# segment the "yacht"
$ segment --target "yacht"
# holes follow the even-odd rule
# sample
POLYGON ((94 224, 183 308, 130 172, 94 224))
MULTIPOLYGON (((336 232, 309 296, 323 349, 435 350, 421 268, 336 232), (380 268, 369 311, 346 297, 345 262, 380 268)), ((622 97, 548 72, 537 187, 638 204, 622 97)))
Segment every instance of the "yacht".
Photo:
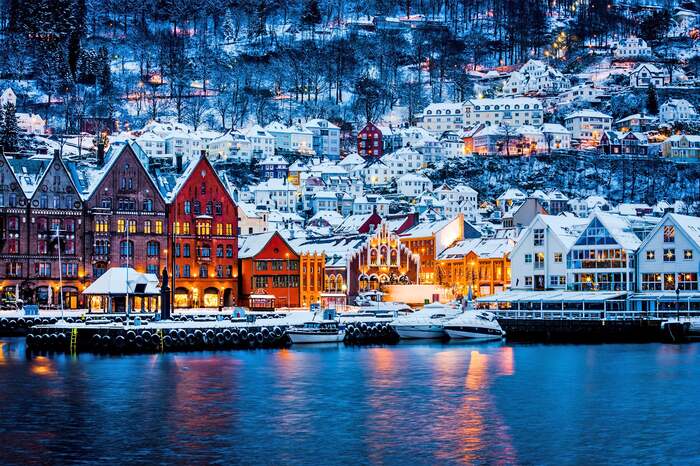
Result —
POLYGON ((501 339, 505 334, 493 313, 482 311, 477 311, 468 309, 453 319, 445 323, 444 329, 448 336, 452 339, 492 340, 501 339))
POLYGON ((433 303, 424 306, 421 310, 408 315, 400 316, 393 320, 390 324, 392 327, 402 339, 440 339, 445 337, 444 324, 455 317, 459 312, 458 308, 438 303, 433 303))
POLYGON ((337 320, 314 320, 306 322, 301 326, 295 327, 290 327, 286 332, 289 336, 293 344, 310 343, 334 343, 343 342, 345 335, 345 329, 340 327, 337 320))

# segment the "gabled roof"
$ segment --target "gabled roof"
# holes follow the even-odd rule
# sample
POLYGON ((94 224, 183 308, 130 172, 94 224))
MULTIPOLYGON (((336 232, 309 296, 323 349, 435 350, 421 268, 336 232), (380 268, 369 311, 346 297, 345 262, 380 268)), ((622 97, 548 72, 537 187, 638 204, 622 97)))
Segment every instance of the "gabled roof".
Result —
POLYGON ((640 249, 646 246, 653 238, 661 228, 665 225, 667 220, 670 220, 678 229, 682 231, 689 241, 694 244, 696 249, 700 250, 700 217, 690 216, 672 213, 666 213, 659 223, 656 225, 646 237, 639 247, 640 249))
POLYGON ((596 211, 590 218, 590 223, 597 219, 618 244, 625 249, 634 251, 637 250, 641 243, 641 241, 634 232, 628 219, 623 216, 596 211))
POLYGON ((138 151, 142 151, 137 142, 128 141, 127 143, 116 148, 111 146, 105 155, 105 162, 103 166, 97 170, 85 173, 88 184, 84 186, 85 200, 89 200, 94 194, 104 179, 110 172, 117 160, 119 160, 127 149, 133 152, 134 157, 146 176, 161 199, 165 200, 158 184, 139 155, 138 151))
POLYGON ((252 258, 258 255, 275 235, 279 235, 284 241, 284 239, 278 232, 272 231, 274 232, 268 232, 249 235, 239 237, 239 245, 238 258, 241 259, 252 258))
POLYGON ((39 185, 43 179, 51 164, 52 160, 51 156, 38 156, 27 158, 7 158, 9 165, 14 173, 15 177, 19 184, 27 199, 31 199, 39 185))

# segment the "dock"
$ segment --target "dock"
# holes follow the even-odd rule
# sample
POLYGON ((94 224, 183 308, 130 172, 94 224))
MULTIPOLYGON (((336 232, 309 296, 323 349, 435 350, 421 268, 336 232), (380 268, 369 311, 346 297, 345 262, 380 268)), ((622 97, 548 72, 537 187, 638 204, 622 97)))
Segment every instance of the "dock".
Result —
MULTIPOLYGON (((244 318, 235 318, 224 314, 192 315, 175 316, 174 320, 149 320, 146 315, 127 321, 124 315, 93 315, 87 320, 69 318, 62 321, 44 317, 40 322, 26 328, 26 346, 33 352, 95 353, 116 354, 229 349, 277 348, 291 345, 286 330, 292 326, 300 325, 312 319, 311 312, 292 312, 285 314, 249 315, 244 318)), ((397 341, 398 337, 389 325, 391 317, 359 316, 341 316, 340 323, 346 328, 345 344, 388 343, 397 341)))

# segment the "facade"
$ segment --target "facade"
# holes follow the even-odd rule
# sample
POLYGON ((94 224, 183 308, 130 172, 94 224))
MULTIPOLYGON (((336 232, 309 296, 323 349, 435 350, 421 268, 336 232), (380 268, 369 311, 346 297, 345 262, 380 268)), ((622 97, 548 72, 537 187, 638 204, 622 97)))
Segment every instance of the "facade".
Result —
POLYGON ((571 148, 571 142, 572 136, 571 132, 561 125, 550 123, 546 123, 540 127, 544 140, 544 147, 549 152, 556 150, 567 150, 571 148))
POLYGON ((477 125, 481 123, 487 126, 496 126, 503 123, 513 126, 529 125, 540 126, 544 123, 543 118, 543 108, 542 104, 538 99, 526 97, 521 97, 509 98, 482 99, 474 99, 465 102, 463 107, 464 111, 465 126, 477 125))
POLYGON ((172 225, 172 250, 174 307, 208 307, 231 306, 236 303, 237 289, 238 226, 237 207, 228 190, 206 157, 200 156, 199 160, 192 160, 183 174, 176 177, 171 184, 161 185, 161 190, 169 201, 169 221, 172 225))
POLYGON ((268 179, 273 178, 286 178, 288 174, 288 162, 281 156, 273 155, 267 157, 258 164, 261 169, 264 178, 268 179))
POLYGON ((316 154, 335 160, 340 159, 340 128, 327 120, 323 119, 311 119, 303 127, 313 133, 313 148, 316 154))
POLYGON ((2 208, 4 215, 2 221, 2 254, 5 263, 2 272, 2 296, 20 298, 26 303, 57 307, 62 303, 65 308, 77 308, 83 304, 81 293, 84 287, 83 241, 84 237, 83 208, 79 190, 57 151, 52 157, 23 159, 0 158, 0 175, 3 179, 2 208), (59 284, 63 280, 62 294, 59 284))
POLYGON ((678 290, 682 293, 698 290, 698 273, 700 273, 700 218, 670 213, 665 215, 661 221, 640 245, 637 256, 638 265, 637 276, 637 291, 646 292, 678 290))
POLYGON ((241 237, 238 272, 239 278, 240 301, 242 305, 250 305, 251 296, 273 296, 275 307, 300 307, 300 257, 281 235, 277 232, 269 232, 260 234, 241 237))
POLYGON ((384 154, 383 139, 382 131, 372 123, 367 123, 364 128, 358 132, 357 139, 357 151, 360 156, 365 157, 380 157, 384 154))
POLYGON ((560 93, 557 98, 558 100, 558 104, 563 105, 575 102, 584 102, 592 104, 599 103, 605 94, 605 90, 596 86, 592 83, 587 83, 574 86, 560 93))
POLYGON ((437 136, 441 135, 444 131, 450 131, 461 132, 464 124, 462 103, 432 103, 425 108, 422 115, 421 127, 437 136))
POLYGON ((420 258, 420 271, 419 276, 421 284, 437 284, 438 278, 437 257, 446 249, 464 238, 464 218, 461 214, 451 219, 431 221, 419 223, 400 234, 400 242, 420 258))
POLYGON ((635 291, 636 252, 641 243, 627 218, 620 216, 596 211, 589 219, 588 223, 574 243, 567 254, 567 288, 576 291, 635 291))
POLYGON ((670 77, 667 72, 650 63, 641 63, 629 74, 630 86, 636 88, 648 88, 650 84, 658 88, 670 83, 670 77))
POLYGON ((614 47, 613 54, 616 59, 622 59, 634 57, 647 57, 651 56, 651 48, 648 46, 646 41, 637 37, 631 37, 620 40, 616 46, 614 47))
MULTIPOLYGON (((130 267, 138 272, 159 275, 166 266, 170 271, 168 236, 167 205, 158 187, 137 155, 137 151, 130 143, 120 148, 108 152, 105 164, 94 181, 85 200, 86 216, 85 242, 86 260, 86 280, 93 281, 113 267, 130 267)), ((93 308, 100 308, 99 303, 94 303, 93 308)), ((136 308, 140 307, 137 301, 136 308)))
POLYGON ((467 296, 470 287, 474 296, 485 296, 504 291, 510 286, 511 270, 509 255, 514 243, 512 240, 503 238, 477 238, 463 240, 442 252, 438 258, 438 267, 439 283, 443 286, 452 289, 454 296, 467 296))
POLYGON ((599 146, 605 153, 610 155, 633 156, 645 156, 649 155, 649 149, 648 138, 644 133, 630 132, 625 133, 614 131, 606 131, 601 138, 599 146))
POLYGON ((410 173, 402 176, 397 180, 397 192, 404 196, 415 197, 427 192, 431 192, 433 188, 433 185, 430 179, 425 176, 410 173))
POLYGON ((660 106, 659 111, 659 117, 660 121, 665 123, 682 122, 692 122, 698 120, 698 114, 694 106, 685 99, 670 99, 660 106))
POLYGON ((568 79, 561 72, 539 60, 531 59, 520 68, 520 70, 513 72, 503 86, 502 94, 506 96, 537 95, 555 95, 564 90, 568 89, 571 85, 568 79))
POLYGON ((566 259, 569 251, 588 222, 587 220, 574 217, 543 215, 538 215, 521 235, 510 256, 511 268, 512 289, 539 290, 566 289, 567 281, 567 268, 566 259))
POLYGON ((589 109, 575 112, 565 117, 565 125, 567 130, 571 132, 573 139, 578 141, 584 145, 597 145, 605 131, 611 130, 612 124, 612 117, 604 113, 589 109))
POLYGON ((686 162, 691 162, 695 163, 700 162, 700 136, 692 135, 682 135, 674 135, 666 139, 662 144, 661 148, 663 156, 686 162))
MULTIPOLYGON (((321 299, 321 294, 326 291, 325 256, 323 253, 309 252, 299 253, 300 273, 300 306, 306 308, 313 303, 319 303, 321 299)), ((344 293, 346 289, 341 277, 340 283, 334 283, 334 289, 340 285, 338 292, 344 293)))
POLYGON ((253 159, 258 160, 266 159, 264 158, 274 155, 275 145, 275 137, 259 125, 254 125, 242 131, 250 143, 250 148, 253 159))

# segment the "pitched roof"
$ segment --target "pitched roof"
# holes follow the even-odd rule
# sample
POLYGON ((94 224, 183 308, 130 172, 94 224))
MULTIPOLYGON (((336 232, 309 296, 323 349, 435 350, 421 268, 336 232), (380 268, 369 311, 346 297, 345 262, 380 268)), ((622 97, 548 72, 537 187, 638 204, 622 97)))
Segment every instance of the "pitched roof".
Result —
POLYGON ((240 259, 251 258, 259 254, 274 236, 275 235, 279 235, 279 232, 267 232, 244 236, 239 236, 239 247, 238 256, 240 259))

